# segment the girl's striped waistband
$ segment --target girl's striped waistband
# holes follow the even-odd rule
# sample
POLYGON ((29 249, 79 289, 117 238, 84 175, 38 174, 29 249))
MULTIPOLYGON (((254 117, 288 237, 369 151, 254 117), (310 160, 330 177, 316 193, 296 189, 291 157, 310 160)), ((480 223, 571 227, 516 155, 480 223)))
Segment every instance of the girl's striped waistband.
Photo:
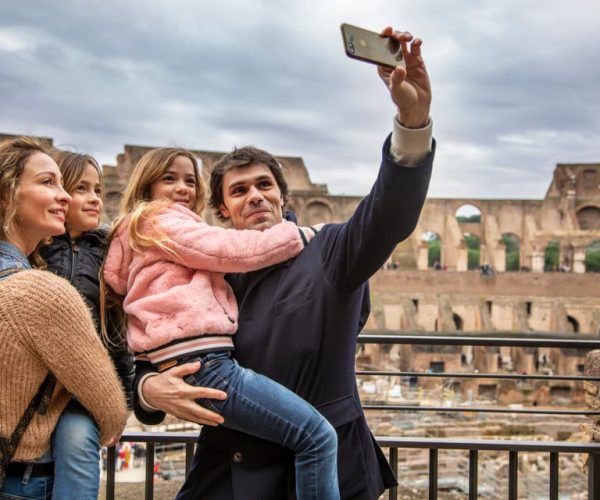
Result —
POLYGON ((231 335, 203 335, 199 336, 176 340, 158 348, 140 353, 136 353, 134 357, 135 361, 148 361, 154 365, 161 365, 169 361, 184 357, 188 357, 199 354, 217 351, 230 351, 234 350, 233 341, 231 335))

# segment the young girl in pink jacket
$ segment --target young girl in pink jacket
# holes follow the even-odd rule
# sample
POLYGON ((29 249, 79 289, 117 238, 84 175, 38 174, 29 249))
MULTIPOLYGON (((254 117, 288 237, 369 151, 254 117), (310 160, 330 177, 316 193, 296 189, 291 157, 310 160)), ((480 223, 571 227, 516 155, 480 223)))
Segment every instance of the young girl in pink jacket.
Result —
POLYGON ((338 499, 336 432, 318 411, 295 394, 272 380, 240 366, 232 356, 234 349, 232 336, 237 330, 238 309, 233 292, 224 278, 225 273, 251 271, 282 262, 297 255, 314 234, 312 228, 299 228, 291 222, 283 222, 263 231, 226 229, 206 224, 201 217, 205 200, 205 188, 194 157, 189 151, 178 148, 165 148, 150 151, 136 165, 124 194, 104 267, 103 277, 114 293, 124 298, 123 309, 127 317, 127 342, 137 361, 149 361, 159 372, 182 363, 201 361, 200 371, 185 380, 191 384, 219 389, 227 393, 227 400, 197 400, 204 406, 221 414, 225 418, 224 426, 275 442, 291 449, 295 455, 297 499, 338 499))

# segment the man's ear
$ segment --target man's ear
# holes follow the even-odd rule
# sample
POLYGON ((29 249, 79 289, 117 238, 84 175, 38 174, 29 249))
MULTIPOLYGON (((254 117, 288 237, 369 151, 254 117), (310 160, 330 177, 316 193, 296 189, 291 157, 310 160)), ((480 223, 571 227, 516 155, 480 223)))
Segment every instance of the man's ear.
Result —
POLYGON ((219 210, 221 214, 224 218, 229 219, 230 217, 230 213, 226 206, 222 203, 219 206, 219 210))

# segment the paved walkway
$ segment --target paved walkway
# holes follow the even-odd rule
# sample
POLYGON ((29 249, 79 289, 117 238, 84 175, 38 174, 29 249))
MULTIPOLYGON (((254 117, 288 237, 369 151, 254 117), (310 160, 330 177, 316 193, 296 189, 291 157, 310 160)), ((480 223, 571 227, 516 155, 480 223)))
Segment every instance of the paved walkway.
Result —
MULTIPOLYGON (((145 467, 138 467, 136 468, 130 468, 115 472, 115 477, 116 482, 141 482, 145 481, 145 467)), ((101 476, 101 480, 105 481, 106 475, 106 471, 102 471, 101 476)))

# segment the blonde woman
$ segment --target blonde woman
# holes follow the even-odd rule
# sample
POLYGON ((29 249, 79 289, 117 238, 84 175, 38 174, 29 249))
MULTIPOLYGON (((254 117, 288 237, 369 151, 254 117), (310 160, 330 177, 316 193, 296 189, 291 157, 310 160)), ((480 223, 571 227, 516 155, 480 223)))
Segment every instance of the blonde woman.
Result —
POLYGON ((0 416, 0 435, 8 446, 9 455, 2 465, 0 499, 9 498, 51 499, 54 467, 50 450, 51 436, 59 417, 73 395, 88 409, 98 426, 100 443, 107 444, 116 441, 122 431, 126 416, 126 407, 120 386, 109 358, 96 333, 87 308, 76 290, 65 280, 47 272, 31 269, 30 260, 38 263, 37 249, 41 242, 63 233, 70 197, 63 188, 61 172, 43 144, 28 138, 19 138, 0 143, 0 275, 0 416))

